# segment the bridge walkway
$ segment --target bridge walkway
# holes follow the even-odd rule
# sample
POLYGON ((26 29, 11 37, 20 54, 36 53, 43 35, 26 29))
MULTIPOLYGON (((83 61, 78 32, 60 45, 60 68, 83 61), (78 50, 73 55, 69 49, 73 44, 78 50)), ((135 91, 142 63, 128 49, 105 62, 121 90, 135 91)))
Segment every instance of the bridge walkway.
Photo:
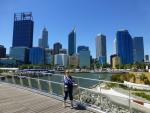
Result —
POLYGON ((0 113, 94 113, 91 111, 89 111, 85 109, 71 109, 69 103, 66 108, 62 107, 62 104, 63 102, 57 99, 43 95, 27 90, 20 88, 11 86, 10 84, 4 83, 0 83, 0 113))

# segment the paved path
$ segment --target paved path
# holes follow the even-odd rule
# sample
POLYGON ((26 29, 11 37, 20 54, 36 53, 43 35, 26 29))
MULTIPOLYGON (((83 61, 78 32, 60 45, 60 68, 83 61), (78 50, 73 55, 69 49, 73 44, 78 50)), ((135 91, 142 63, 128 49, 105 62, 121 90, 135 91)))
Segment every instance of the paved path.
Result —
POLYGON ((90 111, 84 110, 70 109, 69 105, 65 108, 62 107, 62 101, 57 100, 53 98, 42 95, 26 90, 14 87, 10 85, 4 83, 0 83, 0 113, 91 113, 90 111))

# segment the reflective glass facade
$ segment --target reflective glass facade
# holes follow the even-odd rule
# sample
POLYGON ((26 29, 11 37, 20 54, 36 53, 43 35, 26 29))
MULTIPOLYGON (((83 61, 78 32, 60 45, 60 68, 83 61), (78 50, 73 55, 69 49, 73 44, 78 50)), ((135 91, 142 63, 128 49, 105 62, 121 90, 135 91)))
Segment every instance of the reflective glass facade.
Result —
POLYGON ((6 48, 4 46, 0 45, 0 58, 5 58, 6 56, 6 48))
POLYGON ((75 28, 68 36, 68 54, 71 55, 75 54, 76 52, 76 35, 75 28))
POLYGON ((100 64, 106 64, 106 56, 100 56, 99 59, 98 59, 100 64))
POLYGON ((77 51, 79 54, 79 51, 84 50, 88 51, 89 49, 89 47, 85 46, 78 46, 77 51))
POLYGON ((137 62, 141 63, 139 62, 144 62, 144 50, 143 37, 134 37, 133 40, 133 52, 134 60, 135 64, 137 62))
POLYGON ((10 49, 10 57, 15 59, 23 63, 28 63, 29 59, 29 48, 23 47, 13 47, 11 48, 10 49))
POLYGON ((90 68, 90 51, 89 50, 87 51, 82 50, 80 51, 79 52, 79 67, 82 68, 86 67, 90 68))
POLYGON ((45 57, 44 49, 39 47, 34 47, 30 49, 29 58, 30 63, 33 64, 44 64, 44 55, 45 57))
POLYGON ((58 42, 53 45, 54 54, 59 54, 60 49, 62 49, 62 44, 58 42))
POLYGON ((133 45, 132 38, 128 31, 126 30, 121 30, 123 31, 118 31, 116 35, 116 54, 120 57, 122 65, 123 64, 132 64, 133 62, 133 45))
POLYGON ((15 14, 14 16, 14 20, 13 35, 13 40, 12 47, 26 47, 31 48, 33 43, 33 30, 34 22, 32 21, 32 17, 31 13, 27 14, 23 13, 19 14, 15 14))

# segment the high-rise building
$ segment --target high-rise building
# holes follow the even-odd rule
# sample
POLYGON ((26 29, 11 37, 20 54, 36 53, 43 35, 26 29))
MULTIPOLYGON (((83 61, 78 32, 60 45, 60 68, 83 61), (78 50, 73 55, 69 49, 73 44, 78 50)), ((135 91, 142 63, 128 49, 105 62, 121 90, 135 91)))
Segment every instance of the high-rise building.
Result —
POLYGON ((14 20, 13 35, 13 40, 12 47, 26 47, 31 48, 33 44, 33 30, 34 24, 33 20, 32 13, 15 13, 14 16, 14 20))
POLYGON ((89 50, 89 47, 82 45, 83 46, 78 46, 77 51, 79 54, 79 51, 84 50, 89 50))
POLYGON ((44 57, 45 61, 45 64, 52 64, 53 62, 53 55, 51 51, 51 49, 47 48, 45 48, 45 59, 44 57))
POLYGON ((110 61, 111 67, 115 69, 116 67, 116 65, 120 65, 121 64, 120 57, 118 55, 114 54, 110 56, 110 61))
POLYGON ((25 47, 11 47, 10 50, 10 55, 9 53, 10 58, 13 58, 21 62, 26 64, 29 63, 29 48, 25 47))
POLYGON ((145 62, 149 62, 149 55, 145 55, 145 62))
POLYGON ((44 64, 45 53, 43 48, 38 47, 34 47, 30 49, 29 58, 29 62, 32 64, 44 64))
POLYGON ((79 53, 79 67, 82 68, 86 68, 84 67, 89 68, 90 68, 90 60, 91 62, 90 51, 88 50, 80 50, 79 53))
POLYGON ((69 65, 71 65, 75 67, 78 67, 79 65, 79 55, 75 54, 71 56, 69 56, 69 65))
POLYGON ((71 55, 72 55, 76 53, 76 32, 74 28, 69 34, 68 37, 68 54, 71 55))
POLYGON ((139 63, 144 62, 144 48, 143 37, 134 37, 133 40, 133 53, 134 63, 139 62, 139 63))
POLYGON ((0 58, 5 58, 6 56, 6 48, 2 45, 0 45, 0 58))
POLYGON ((61 54, 67 54, 67 49, 60 49, 59 52, 61 54))
POLYGON ((68 64, 68 55, 66 54, 57 54, 53 57, 55 57, 54 60, 54 64, 56 65, 65 66, 65 68, 68 64))
POLYGON ((43 31, 42 32, 42 38, 39 39, 39 47, 45 48, 49 48, 48 41, 48 32, 46 28, 44 27, 43 31))
POLYGON ((54 54, 54 55, 57 54, 59 54, 59 50, 62 49, 62 44, 58 42, 56 42, 56 44, 55 42, 53 46, 54 54))
POLYGON ((132 38, 128 31, 129 30, 120 30, 122 31, 117 31, 116 36, 116 54, 120 57, 122 65, 123 64, 132 64, 133 62, 133 47, 132 38))
POLYGON ((96 38, 96 57, 100 62, 102 64, 106 64, 107 62, 107 56, 106 43, 106 36, 102 34, 98 34, 96 38))
POLYGON ((112 59, 112 68, 115 69, 118 67, 116 66, 120 64, 120 57, 118 56, 114 56, 112 59))
POLYGON ((42 38, 39 38, 38 42, 38 46, 42 48, 43 46, 43 42, 42 38))
POLYGON ((13 58, 0 58, 0 67, 1 65, 4 66, 15 67, 22 64, 22 63, 17 60, 13 58))

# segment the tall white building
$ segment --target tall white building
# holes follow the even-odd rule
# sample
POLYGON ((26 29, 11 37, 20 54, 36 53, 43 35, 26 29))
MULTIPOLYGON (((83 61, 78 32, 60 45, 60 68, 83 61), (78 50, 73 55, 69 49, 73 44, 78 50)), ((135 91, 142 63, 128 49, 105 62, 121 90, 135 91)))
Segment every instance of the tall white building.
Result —
POLYGON ((102 63, 106 63, 107 62, 106 58, 107 60, 107 56, 106 52, 107 54, 106 49, 106 36, 102 34, 98 34, 96 38, 96 58, 102 63))
POLYGON ((44 27, 43 31, 42 32, 42 36, 39 40, 39 47, 45 48, 49 48, 48 41, 48 32, 46 28, 44 27))

